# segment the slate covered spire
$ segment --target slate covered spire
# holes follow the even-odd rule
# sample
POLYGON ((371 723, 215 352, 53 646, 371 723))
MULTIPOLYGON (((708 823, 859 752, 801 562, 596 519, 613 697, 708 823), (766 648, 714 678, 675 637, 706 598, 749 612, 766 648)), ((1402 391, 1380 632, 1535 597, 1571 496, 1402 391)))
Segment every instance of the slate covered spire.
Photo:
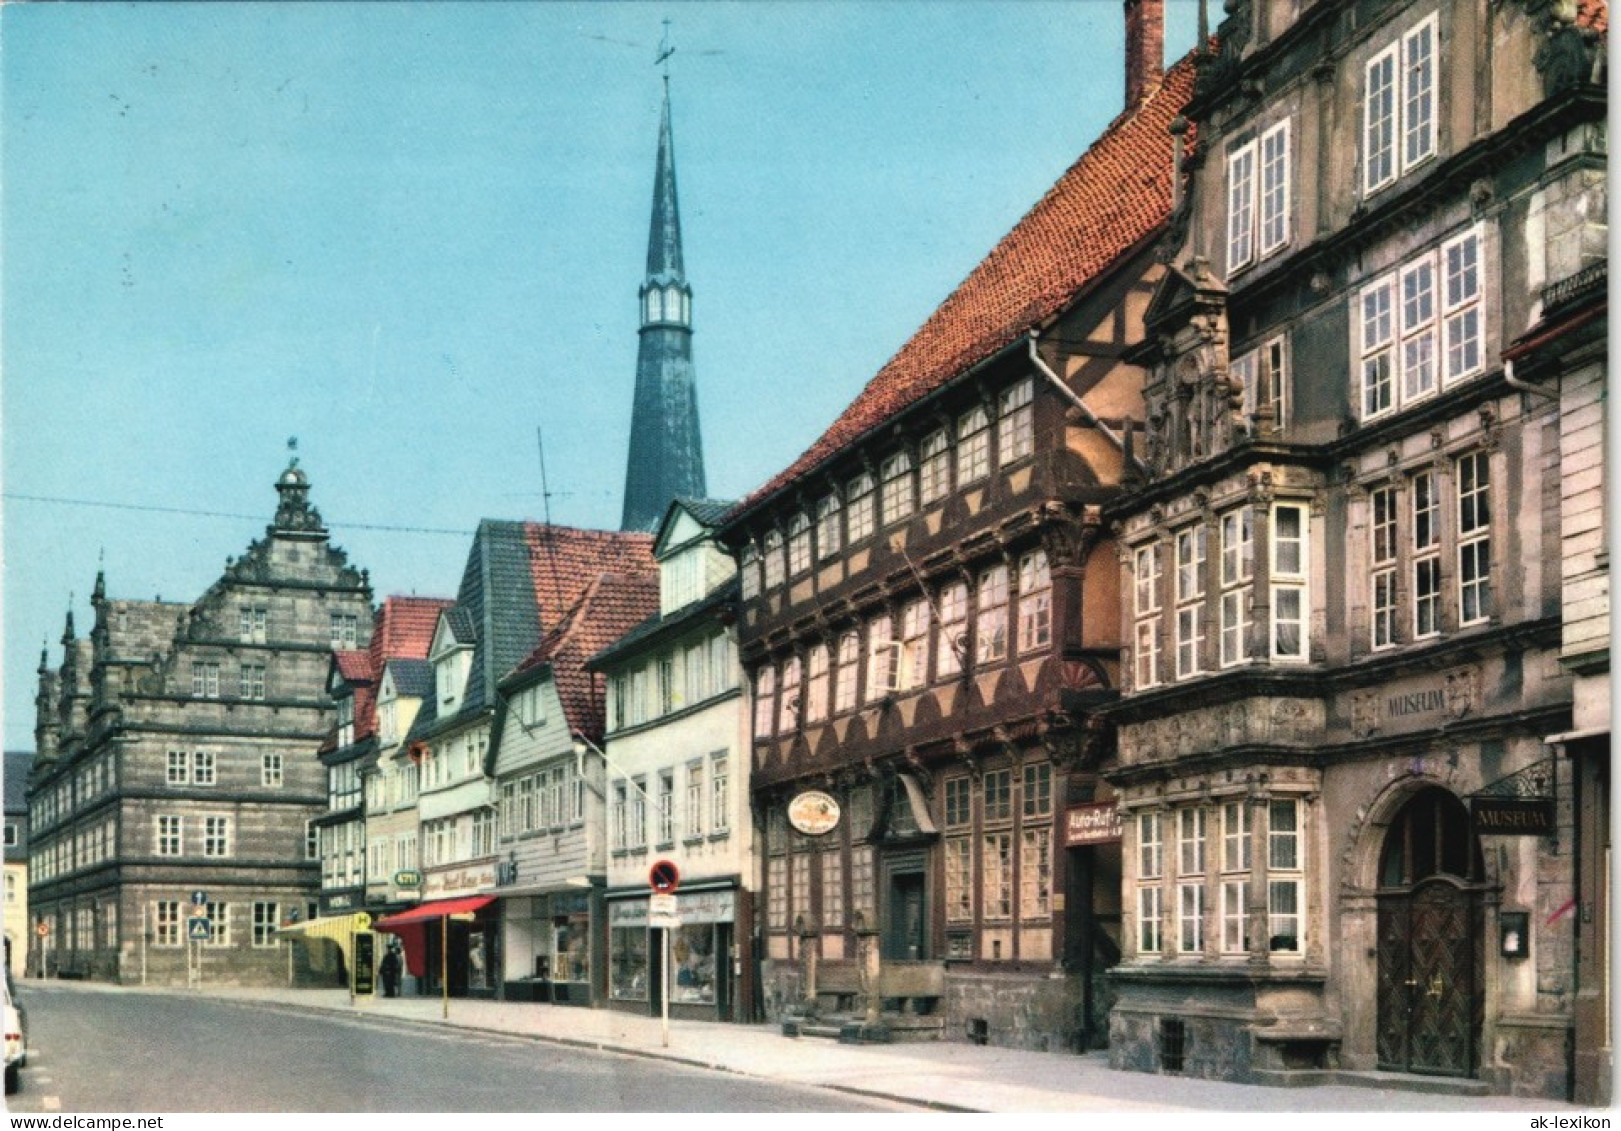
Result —
POLYGON ((656 166, 646 275, 639 289, 640 337, 621 530, 653 531, 674 496, 707 496, 691 345, 692 292, 684 271, 671 122, 669 87, 666 75, 656 166))

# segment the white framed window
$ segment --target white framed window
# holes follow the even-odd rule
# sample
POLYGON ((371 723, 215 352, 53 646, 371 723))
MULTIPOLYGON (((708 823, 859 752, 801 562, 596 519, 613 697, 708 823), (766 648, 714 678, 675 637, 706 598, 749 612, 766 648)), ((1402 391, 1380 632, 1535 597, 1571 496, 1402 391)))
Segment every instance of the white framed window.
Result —
POLYGON ((160 947, 177 947, 181 945, 180 915, 180 903, 176 900, 163 900, 154 902, 154 945, 160 947))
POLYGON ((967 628, 968 590, 965 582, 956 581, 944 585, 937 596, 939 617, 939 634, 936 649, 936 679, 942 679, 959 675, 967 656, 968 643, 967 628))
POLYGON ((1176 533, 1174 542, 1176 555, 1175 594, 1177 605, 1175 617, 1176 653, 1176 668, 1178 679, 1200 672, 1204 640, 1204 605, 1207 552, 1207 528, 1200 523, 1176 533))
POLYGON ((805 513, 797 513, 790 519, 787 546, 787 563, 789 576, 797 576, 809 570, 811 563, 812 536, 810 519, 805 513))
POLYGON ((761 587, 759 549, 751 542, 742 547, 740 557, 741 595, 743 599, 751 599, 759 595, 761 587))
POLYGON ((1226 801, 1221 805, 1222 835, 1222 848, 1221 871, 1226 872, 1248 872, 1251 867, 1251 844, 1250 811, 1248 803, 1242 800, 1226 801))
POLYGON ((1394 487, 1380 487, 1369 492, 1370 618, 1371 647, 1377 650, 1390 647, 1396 643, 1397 603, 1397 496, 1394 487))
POLYGON ((1276 504, 1272 512, 1271 656, 1276 660, 1304 661, 1308 655, 1307 631, 1309 610, 1306 574, 1309 562, 1306 506, 1297 504, 1276 504))
POLYGON ((1006 660, 1008 643, 1008 612, 1009 586, 1008 567, 1003 563, 981 572, 976 597, 977 601, 975 630, 976 642, 976 660, 980 665, 1006 660))
POLYGON ((1291 177, 1290 121, 1286 119, 1267 127, 1259 136, 1229 150, 1227 157, 1228 194, 1227 265, 1230 274, 1285 247, 1290 237, 1291 177))
POLYGON ((716 752, 711 757, 711 820, 714 833, 724 833, 730 829, 730 801, 729 760, 726 752, 716 752))
POLYGON ((848 632, 839 637, 837 655, 837 668, 834 686, 833 710, 836 714, 849 711, 856 707, 859 669, 860 639, 856 632, 848 632))
POLYGON ((919 497, 922 505, 927 506, 946 497, 950 490, 951 453, 950 442, 946 430, 942 428, 927 436, 921 445, 920 457, 919 497))
POLYGON ((281 788, 284 783, 284 770, 283 755, 279 752, 264 752, 261 757, 261 786, 269 788, 281 788))
POLYGON ((998 467, 1005 467, 1032 454, 1034 450, 1033 421, 1033 378, 1024 378, 1003 391, 999 399, 999 411, 997 432, 998 467))
POLYGON ((1133 653, 1135 686, 1140 689, 1156 685, 1159 681, 1159 619, 1162 564, 1160 543, 1155 543, 1136 549, 1133 556, 1133 607, 1136 618, 1133 653))
POLYGON ((829 698, 829 652, 826 644, 817 644, 808 652, 806 685, 805 721, 808 725, 824 722, 828 716, 829 698))
POLYGON ((982 479, 990 473, 990 441, 989 416, 984 406, 976 406, 959 418, 956 456, 957 482, 960 487, 982 479))
POLYGON ((1219 577, 1222 588, 1219 609, 1219 661, 1224 668, 1247 660, 1247 638, 1249 626, 1250 582, 1253 571, 1253 512, 1248 506, 1222 514, 1219 521, 1220 553, 1219 577))
POLYGON ((358 635, 358 617, 353 614, 329 613, 330 643, 333 650, 352 650, 357 647, 358 635))
POLYGON ((1248 925, 1245 907, 1245 893, 1248 883, 1247 879, 1224 879, 1220 882, 1221 951, 1226 954, 1247 953, 1249 948, 1248 925))
POLYGON ((244 643, 265 643, 267 639, 267 609, 260 607, 250 607, 244 606, 239 609, 239 639, 244 643))
POLYGON ((911 454, 903 451, 890 456, 881 466, 882 494, 881 505, 883 525, 892 525, 909 517, 915 511, 915 494, 911 454))
POLYGON ((1455 465, 1458 526, 1457 566, 1460 626, 1488 621, 1492 611, 1491 578, 1491 522, 1489 457, 1483 451, 1462 456, 1455 465))
POLYGON ((971 922, 973 918, 972 889, 972 840, 965 836, 950 837, 945 841, 944 892, 946 917, 949 922, 971 922))
POLYGON ((1139 813, 1137 824, 1138 838, 1138 879, 1160 878, 1163 874, 1163 823, 1161 813, 1139 813))
POLYGON ((200 750, 193 753, 193 784, 211 786, 217 784, 216 769, 216 757, 213 751, 200 750))
POLYGON ((1012 833, 1004 831, 985 834, 982 840, 982 857, 984 897, 983 914, 986 919, 1011 919, 1013 912, 1013 879, 1014 845, 1012 833))
POLYGON ((189 783, 190 775, 190 752, 171 749, 166 752, 166 785, 184 785, 189 783))
POLYGON ((156 856, 179 856, 183 854, 183 829, 182 818, 177 815, 158 815, 155 820, 156 856))
POLYGON ((821 499, 817 505, 816 550, 819 559, 826 561, 841 550, 841 529, 842 503, 837 493, 832 493, 821 499))
POLYGON ((1052 586, 1049 564, 1045 550, 1038 549, 1022 556, 1019 565, 1019 597, 1018 649, 1021 653, 1048 647, 1051 643, 1052 586))
POLYGON ((216 699, 220 697, 220 663, 210 661, 199 661, 192 664, 192 693, 193 697, 216 699))
POLYGON ((768 738, 773 734, 772 722, 774 713, 776 678, 776 671, 773 666, 767 665, 762 667, 756 675, 754 705, 754 737, 756 741, 768 738))
POLYGON ((1178 809, 1178 875, 1184 878, 1196 877, 1203 878, 1206 866, 1206 854, 1208 811, 1200 807, 1178 809))
POLYGON ((1019 914, 1022 920, 1045 919, 1052 914, 1052 831, 1050 827, 1027 827, 1022 830, 1021 837, 1019 914))
POLYGON ((1162 814, 1158 813, 1143 813, 1137 817, 1138 887, 1138 948, 1143 953, 1159 953, 1162 944, 1163 889, 1159 881, 1163 874, 1162 814))
POLYGON ((1427 472, 1415 474, 1411 482, 1413 598, 1413 635, 1416 640, 1437 635, 1440 631, 1440 507, 1434 474, 1427 472))
POLYGON ((280 921, 279 904, 273 901, 254 901, 252 905, 252 947, 260 949, 274 947, 278 941, 276 934, 280 921))
POLYGON ((203 856, 230 856, 230 817, 203 817, 203 856))
POLYGON ((764 585, 767 590, 781 586, 785 579, 785 559, 782 533, 778 530, 774 529, 767 532, 764 539, 764 585))
POLYGON ((801 662, 799 656, 793 656, 784 662, 782 670, 780 705, 778 720, 778 734, 789 734, 797 728, 801 703, 800 694, 801 662))
POLYGON ((1394 182, 1397 178, 1436 153, 1436 72, 1438 45, 1438 22, 1432 14, 1370 60, 1366 65, 1363 105, 1363 190, 1370 194, 1394 182))
POLYGON ((1478 375, 1485 367, 1482 228, 1477 225, 1364 286, 1358 295, 1359 403, 1363 420, 1370 419, 1428 398, 1442 386, 1478 375))
POLYGON ((898 655, 900 665, 895 683, 898 690, 912 690, 923 686, 928 678, 929 645, 932 623, 931 609, 927 600, 920 598, 908 603, 902 610, 901 627, 901 645, 898 655))
POLYGON ((868 626, 867 667, 867 683, 865 697, 868 702, 882 699, 895 689, 898 677, 897 645, 893 638, 891 616, 884 614, 873 619, 868 626))
POLYGON ((1256 143, 1252 140, 1230 150, 1227 156, 1228 207, 1227 212, 1227 268, 1230 275, 1254 260, 1255 175, 1256 143))
POLYGON ((1162 948, 1162 903, 1163 889, 1159 884, 1138 887, 1139 951, 1145 953, 1159 953, 1162 948))
POLYGON ((656 809, 655 814, 657 825, 656 840, 659 845, 673 844, 675 837, 675 785, 673 768, 659 771, 657 776, 656 809))
POLYGON ((1183 953, 1201 953, 1204 948, 1204 887, 1202 879, 1196 882, 1182 882, 1177 885, 1178 899, 1178 950, 1183 953))
POLYGON ((705 786, 705 763, 701 757, 688 762, 686 769, 685 833, 688 838, 701 837, 705 831, 705 823, 703 809, 705 786))
POLYGON ((1230 373, 1239 385, 1242 393, 1243 414, 1248 418, 1254 418, 1264 409, 1268 410, 1275 427, 1282 428, 1287 424, 1289 374, 1287 338, 1284 334, 1265 340, 1258 348, 1249 350, 1233 358, 1229 366, 1230 373))
POLYGON ((1304 926, 1304 870, 1301 803, 1294 798, 1268 802, 1268 921, 1269 949, 1274 952, 1302 953, 1304 926))
POLYGON ((872 535, 875 528, 875 497, 873 476, 864 472, 850 482, 846 496, 848 501, 847 527, 848 539, 852 545, 872 535))
POLYGON ((266 665, 261 662, 243 662, 239 669, 239 698, 261 701, 266 698, 266 665))

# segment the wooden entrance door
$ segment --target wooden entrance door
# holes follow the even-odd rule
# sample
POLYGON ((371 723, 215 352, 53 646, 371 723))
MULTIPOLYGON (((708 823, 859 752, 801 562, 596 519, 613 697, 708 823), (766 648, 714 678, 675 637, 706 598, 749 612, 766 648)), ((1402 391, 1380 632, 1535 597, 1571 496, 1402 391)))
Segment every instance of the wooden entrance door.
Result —
POLYGON ((1396 1071, 1472 1077, 1478 1065, 1483 1003, 1483 918, 1479 888, 1484 873, 1480 849, 1462 802, 1445 790, 1432 787, 1416 794, 1388 828, 1383 849, 1378 904, 1377 1051, 1379 1067, 1396 1071))
POLYGON ((1409 894, 1382 897, 1379 908, 1379 1059, 1381 1068, 1417 1073, 1471 1077, 1476 1069, 1479 1027, 1480 907, 1478 896, 1443 877, 1424 882, 1409 894))
POLYGON ((924 875, 920 872, 898 872, 892 874, 886 952, 882 957, 903 960, 917 960, 927 957, 926 938, 927 930, 924 875))

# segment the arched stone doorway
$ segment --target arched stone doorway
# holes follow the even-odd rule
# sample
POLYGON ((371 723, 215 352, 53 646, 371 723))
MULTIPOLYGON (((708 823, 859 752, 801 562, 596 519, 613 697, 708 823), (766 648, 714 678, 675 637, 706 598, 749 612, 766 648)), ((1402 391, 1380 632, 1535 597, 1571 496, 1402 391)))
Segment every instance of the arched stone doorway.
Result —
POLYGON ((1483 858, 1465 806, 1455 795, 1437 786, 1414 793, 1387 827, 1381 852, 1377 904, 1377 1059, 1381 1069, 1437 1075, 1472 1076, 1478 1071, 1484 1003, 1483 858))

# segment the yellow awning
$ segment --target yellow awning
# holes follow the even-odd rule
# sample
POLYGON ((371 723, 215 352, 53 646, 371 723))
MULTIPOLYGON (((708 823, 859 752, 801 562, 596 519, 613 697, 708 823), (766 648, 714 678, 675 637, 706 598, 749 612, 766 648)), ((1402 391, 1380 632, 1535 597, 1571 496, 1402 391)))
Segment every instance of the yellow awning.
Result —
POLYGON ((339 947, 347 967, 352 968, 352 953, 353 939, 356 932, 370 929, 372 922, 371 914, 364 912, 356 912, 348 915, 320 917, 296 923, 285 924, 278 928, 278 934, 290 936, 295 935, 332 941, 339 947))

